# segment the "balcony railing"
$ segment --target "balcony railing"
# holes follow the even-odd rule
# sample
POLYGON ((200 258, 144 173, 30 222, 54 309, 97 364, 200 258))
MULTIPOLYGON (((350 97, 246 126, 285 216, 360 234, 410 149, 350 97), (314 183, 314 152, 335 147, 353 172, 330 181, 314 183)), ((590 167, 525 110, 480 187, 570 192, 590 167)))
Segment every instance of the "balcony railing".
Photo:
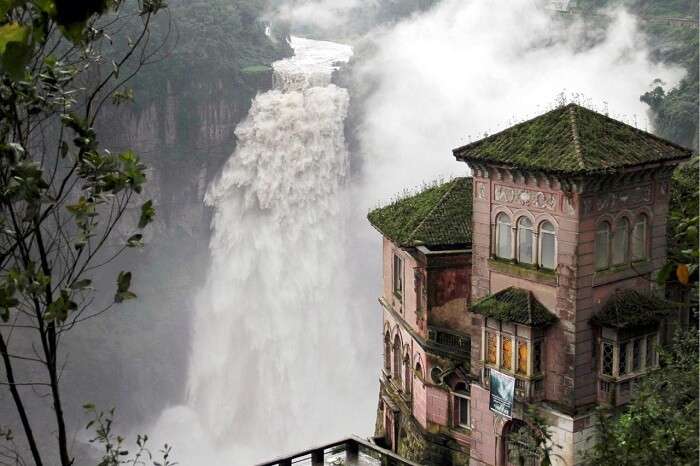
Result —
MULTIPOLYGON (((544 395, 544 380, 542 375, 531 378, 526 378, 516 374, 517 375, 509 374, 515 377, 515 388, 514 392, 516 400, 526 402, 541 400, 544 395)), ((482 385, 488 389, 490 382, 490 371, 493 369, 485 365, 482 369, 482 385)))
POLYGON ((306 450, 270 461, 258 464, 257 466, 318 466, 340 464, 347 466, 422 466, 417 463, 412 462, 401 457, 392 452, 353 435, 352 437, 306 450))
POLYGON ((446 329, 431 326, 428 329, 428 341, 438 347, 454 352, 463 354, 465 356, 469 356, 471 345, 471 341, 469 336, 460 334, 446 329))

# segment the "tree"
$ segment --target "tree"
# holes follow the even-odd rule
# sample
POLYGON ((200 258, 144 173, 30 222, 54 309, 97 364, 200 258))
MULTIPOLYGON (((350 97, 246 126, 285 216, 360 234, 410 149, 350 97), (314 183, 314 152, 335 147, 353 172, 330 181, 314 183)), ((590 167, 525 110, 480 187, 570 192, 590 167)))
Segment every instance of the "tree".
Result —
POLYGON ((669 349, 660 351, 661 368, 642 380, 631 403, 620 414, 602 410, 599 416, 597 443, 588 456, 589 464, 602 466, 675 465, 698 465, 698 459, 698 362, 698 332, 694 329, 677 332, 669 349))
POLYGON ((508 461, 519 466, 531 465, 536 464, 540 466, 552 466, 553 448, 552 435, 545 420, 536 410, 533 406, 529 406, 524 417, 525 424, 520 428, 508 434, 507 439, 509 456, 508 461))
POLYGON ((698 245, 700 197, 699 186, 699 159, 697 155, 693 159, 678 167, 674 173, 670 190, 670 198, 667 238, 668 247, 667 252, 667 265, 659 272, 658 280, 661 285, 681 285, 688 288, 697 288, 698 276, 698 261, 700 257, 700 250, 698 245))
POLYGON ((114 304, 137 297, 131 290, 132 276, 127 270, 118 273, 113 299, 103 305, 95 287, 97 273, 127 248, 142 246, 142 231, 156 214, 151 201, 141 202, 137 214, 132 212, 146 179, 145 166, 131 150, 116 154, 100 147, 94 125, 103 108, 128 102, 134 94, 124 86, 160 51, 149 43, 149 29, 156 14, 165 7, 163 0, 92 0, 79 2, 66 0, 0 0, 0 357, 2 361, 0 384, 10 391, 32 461, 37 465, 50 464, 70 465, 74 462, 69 449, 69 431, 62 401, 60 377, 67 358, 61 351, 61 343, 75 326, 112 308, 114 304), (57 434, 56 459, 50 458, 53 448, 41 443, 37 427, 44 427, 50 418, 57 434), (32 419, 28 408, 34 397, 51 399, 51 406, 32 419))

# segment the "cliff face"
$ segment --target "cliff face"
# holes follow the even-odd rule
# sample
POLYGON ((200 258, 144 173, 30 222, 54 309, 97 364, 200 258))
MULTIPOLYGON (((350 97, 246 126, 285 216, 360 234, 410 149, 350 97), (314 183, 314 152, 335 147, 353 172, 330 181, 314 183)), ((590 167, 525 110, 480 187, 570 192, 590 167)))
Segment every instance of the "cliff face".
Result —
POLYGON ((103 136, 104 146, 116 149, 130 148, 140 155, 149 167, 149 180, 145 188, 144 198, 152 199, 157 208, 156 222, 147 234, 146 239, 155 235, 169 237, 177 229, 181 229, 194 238, 206 240, 209 231, 207 211, 202 202, 206 188, 235 148, 234 128, 247 114, 252 100, 257 92, 264 92, 271 87, 271 70, 248 78, 246 84, 237 86, 219 77, 209 76, 192 83, 192 87, 175 87, 171 82, 165 83, 166 93, 142 106, 125 107, 110 115, 109 121, 104 121, 100 132, 103 136))
POLYGON ((145 248, 128 251, 102 271, 96 282, 106 301, 112 296, 116 274, 121 270, 131 270, 134 277, 133 288, 139 298, 122 304, 102 317, 76 330, 75 338, 68 343, 67 351, 76 354, 86 348, 95 348, 90 358, 77 358, 71 362, 71 376, 65 379, 67 403, 74 423, 83 423, 80 407, 87 399, 103 409, 116 405, 121 425, 134 426, 153 420, 167 406, 180 403, 185 396, 193 299, 199 291, 207 270, 210 212, 203 202, 205 191, 236 147, 234 129, 246 116, 255 95, 272 87, 271 63, 292 53, 283 37, 269 37, 265 32, 265 25, 257 20, 264 7, 258 0, 193 2, 169 1, 173 19, 187 40, 174 44, 167 58, 145 68, 131 85, 134 91, 134 103, 106 108, 97 126, 101 147, 116 151, 132 149, 149 165, 148 178, 142 197, 133 203, 132 218, 125 221, 120 232, 122 242, 129 236, 129 228, 137 221, 141 203, 151 198, 156 208, 156 219, 144 232, 145 248))

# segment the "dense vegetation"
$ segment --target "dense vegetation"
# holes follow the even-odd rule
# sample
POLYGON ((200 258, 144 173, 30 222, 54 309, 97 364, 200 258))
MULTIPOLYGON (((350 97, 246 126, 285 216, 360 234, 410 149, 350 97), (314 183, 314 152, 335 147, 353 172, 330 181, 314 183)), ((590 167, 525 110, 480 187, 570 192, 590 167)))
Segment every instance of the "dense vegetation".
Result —
POLYGON ((600 440, 590 455, 589 464, 599 466, 630 466, 663 464, 677 466, 698 465, 698 399, 698 333, 694 329, 689 332, 678 332, 671 347, 660 352, 661 368, 644 379, 638 387, 634 398, 625 411, 618 416, 601 416, 599 427, 600 440))
POLYGON ((603 8, 618 5, 624 5, 631 11, 642 18, 642 27, 647 35, 653 58, 658 61, 683 67, 687 74, 677 87, 671 88, 661 81, 655 82, 653 89, 641 95, 641 100, 649 105, 652 112, 655 132, 661 136, 691 149, 698 150, 698 94, 700 90, 698 71, 698 29, 669 23, 663 18, 673 18, 698 20, 698 2, 694 0, 579 0, 578 5, 582 12, 591 12, 603 8))

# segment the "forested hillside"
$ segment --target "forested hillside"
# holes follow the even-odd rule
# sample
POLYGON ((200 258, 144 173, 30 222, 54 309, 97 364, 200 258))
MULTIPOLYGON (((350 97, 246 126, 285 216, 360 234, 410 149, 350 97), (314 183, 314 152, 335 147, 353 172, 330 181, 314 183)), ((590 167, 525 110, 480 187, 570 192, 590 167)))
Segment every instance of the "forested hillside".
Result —
POLYGON ((591 13, 603 8, 622 5, 641 18, 641 25, 648 38, 648 43, 656 60, 681 66, 686 69, 687 75, 676 87, 670 88, 666 83, 660 82, 654 83, 653 88, 641 95, 642 101, 648 104, 651 110, 656 133, 677 143, 698 151, 698 94, 700 90, 698 75, 698 1, 691 0, 578 0, 578 10, 582 13, 591 13), (686 23, 670 21, 674 19, 684 19, 693 20, 686 23))

